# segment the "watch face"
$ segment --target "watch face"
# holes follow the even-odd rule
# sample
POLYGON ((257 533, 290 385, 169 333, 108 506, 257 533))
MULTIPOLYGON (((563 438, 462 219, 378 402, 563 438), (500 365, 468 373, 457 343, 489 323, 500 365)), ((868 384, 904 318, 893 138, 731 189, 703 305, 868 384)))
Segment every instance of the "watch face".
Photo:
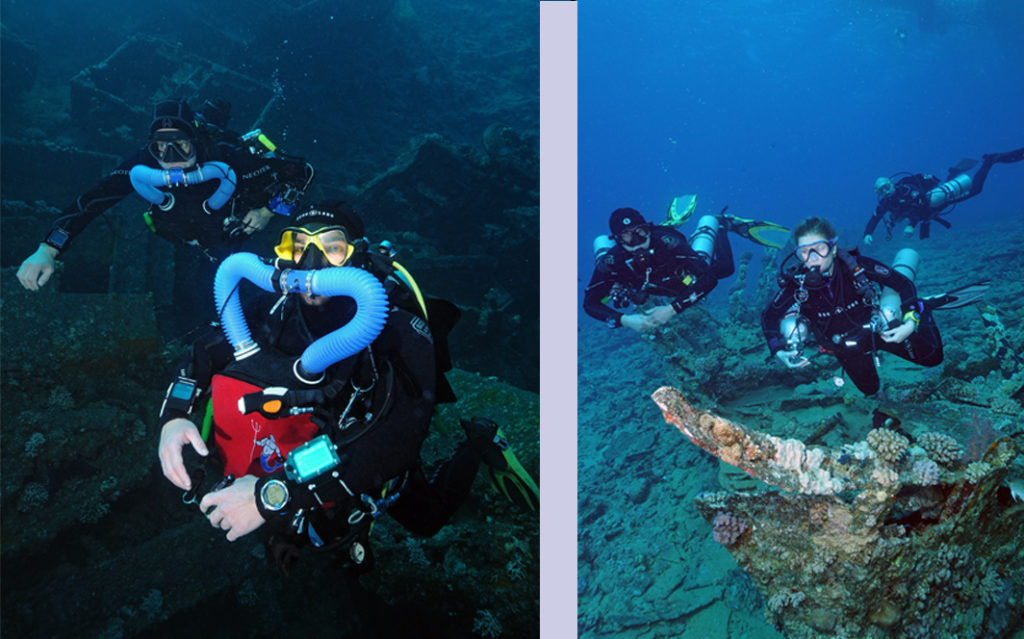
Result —
POLYGON ((265 507, 271 510, 277 510, 283 507, 288 499, 288 493, 285 485, 281 482, 276 480, 267 483, 262 489, 261 493, 261 497, 265 507))
POLYGON ((170 393, 171 397, 183 400, 190 400, 194 392, 194 386, 181 382, 175 382, 170 393))
POLYGON ((69 234, 64 229, 58 228, 51 232, 46 241, 59 249, 64 247, 69 238, 69 234))

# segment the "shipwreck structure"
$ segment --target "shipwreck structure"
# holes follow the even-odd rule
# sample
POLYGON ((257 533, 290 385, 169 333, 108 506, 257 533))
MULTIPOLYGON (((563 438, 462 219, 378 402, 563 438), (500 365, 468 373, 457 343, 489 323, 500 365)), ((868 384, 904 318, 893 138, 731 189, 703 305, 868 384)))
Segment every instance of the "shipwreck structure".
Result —
POLYGON ((1024 615, 1024 546, 1020 543, 1024 522, 1024 507, 1006 485, 1012 464, 1020 451, 1020 433, 995 440, 979 460, 965 462, 960 442, 933 431, 911 435, 892 423, 870 430, 865 440, 835 448, 809 446, 797 439, 784 439, 748 428, 691 405, 677 389, 661 387, 652 396, 667 419, 696 445, 768 485, 759 491, 701 493, 695 501, 699 512, 713 526, 715 539, 724 545, 759 588, 766 599, 766 616, 789 637, 1011 637, 1024 615))

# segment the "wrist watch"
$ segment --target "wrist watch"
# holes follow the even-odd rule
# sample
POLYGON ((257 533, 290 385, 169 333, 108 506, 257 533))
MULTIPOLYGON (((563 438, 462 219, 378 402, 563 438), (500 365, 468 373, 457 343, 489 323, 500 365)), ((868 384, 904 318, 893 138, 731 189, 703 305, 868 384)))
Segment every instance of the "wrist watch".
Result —
POLYGON ((265 483, 260 490, 259 494, 260 500, 264 508, 268 511, 279 511, 289 502, 289 494, 287 486, 283 481, 275 479, 265 483))
POLYGON ((44 243, 60 251, 64 249, 70 238, 70 234, 64 229, 56 226, 48 235, 44 241, 44 243))

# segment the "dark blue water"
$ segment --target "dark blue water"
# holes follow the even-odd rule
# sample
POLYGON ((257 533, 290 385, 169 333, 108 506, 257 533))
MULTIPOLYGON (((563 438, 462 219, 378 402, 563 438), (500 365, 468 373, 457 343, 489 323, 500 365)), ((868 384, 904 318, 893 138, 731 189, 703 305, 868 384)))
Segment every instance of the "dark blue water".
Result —
MULTIPOLYGON (((579 10, 579 275, 585 285, 592 271, 592 239, 607 230, 607 217, 614 208, 631 205, 651 219, 661 219, 673 195, 699 193, 697 214, 714 214, 728 204, 732 214, 792 224, 809 215, 825 215, 841 225, 845 242, 856 242, 876 203, 872 185, 876 177, 902 171, 933 173, 944 178, 947 168, 963 159, 1024 146, 1024 46, 1019 36, 1024 25, 1024 5, 1008 1, 863 2, 843 0, 811 3, 694 1, 679 3, 662 0, 637 5, 602 0, 588 0, 579 10)), ((995 220, 1024 212, 1024 164, 994 166, 981 195, 960 205, 948 218, 954 225, 995 220)))
MULTIPOLYGON (((451 340, 455 368, 475 371, 470 356, 484 363, 471 384, 493 386, 476 406, 460 387, 459 411, 498 419, 511 443, 527 428, 533 454, 515 442, 524 465, 536 468, 536 396, 527 392, 499 399, 496 380, 535 390, 538 382, 537 259, 538 12, 535 3, 516 0, 480 4, 464 0, 179 2, 167 3, 0 0, 2 26, 0 130, 0 288, 5 338, 0 356, 2 548, 0 637, 304 636, 536 636, 538 632, 538 517, 497 513, 484 476, 451 525, 428 539, 408 539, 397 522, 374 524, 375 570, 357 579, 329 554, 307 555, 287 580, 278 574, 256 533, 231 545, 162 477, 156 453, 159 436, 157 415, 176 362, 197 334, 211 308, 212 268, 188 271, 197 256, 150 233, 140 215, 146 203, 134 193, 93 221, 64 254, 60 271, 40 293, 23 291, 14 274, 63 209, 146 142, 152 105, 170 96, 187 98, 194 108, 210 97, 233 103, 229 127, 243 133, 258 127, 284 152, 307 159, 318 173, 305 201, 358 200, 368 183, 420 148, 430 159, 402 164, 396 172, 433 203, 413 203, 388 185, 388 205, 367 195, 358 206, 371 241, 391 240, 425 295, 447 298, 466 310, 451 340)), ((423 446, 427 473, 462 440, 461 429, 437 427, 423 446)), ((281 233, 270 227, 250 250, 269 256, 281 233)))

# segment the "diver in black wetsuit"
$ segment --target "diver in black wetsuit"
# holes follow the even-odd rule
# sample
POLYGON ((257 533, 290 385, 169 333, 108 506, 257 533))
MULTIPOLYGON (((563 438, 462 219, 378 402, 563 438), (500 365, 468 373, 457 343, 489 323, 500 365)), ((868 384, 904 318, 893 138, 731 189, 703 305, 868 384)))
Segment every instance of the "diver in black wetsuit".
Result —
POLYGON ((256 271, 249 281, 284 282, 297 273, 287 296, 259 295, 239 318, 228 303, 238 287, 227 283, 228 298, 222 305, 222 328, 198 340, 180 366, 160 413, 161 434, 158 452, 164 475, 197 502, 213 527, 224 530, 231 541, 262 527, 271 556, 285 573, 302 547, 343 551, 345 560, 363 570, 370 567, 368 536, 372 520, 385 511, 416 535, 435 535, 465 499, 482 461, 492 468, 514 459, 496 424, 482 417, 462 422, 468 437, 428 480, 419 463, 420 448, 429 430, 435 402, 455 400, 443 374, 450 368, 445 339, 459 312, 451 303, 423 298, 406 272, 398 278, 395 263, 366 250, 361 219, 343 202, 325 202, 303 207, 294 217, 295 226, 286 228, 276 249, 279 259, 273 268, 247 253, 230 257, 218 274, 218 286, 228 272, 256 271), (183 449, 190 447, 217 460, 203 467, 226 478, 212 488, 183 461, 183 449), (357 286, 342 291, 325 291, 321 285, 355 273, 357 286), (212 412, 212 429, 199 433, 208 396, 212 412), (232 339, 241 322, 252 339, 239 344, 232 339), (381 327, 369 332, 365 314, 379 313, 381 327))
POLYGON ((92 220, 133 192, 137 192, 152 203, 146 220, 159 235, 173 241, 200 247, 212 260, 218 261, 238 249, 245 236, 265 227, 276 212, 288 216, 313 179, 313 168, 302 159, 288 156, 254 145, 252 151, 212 137, 211 131, 222 132, 230 105, 222 101, 207 101, 203 113, 218 124, 209 126, 197 118, 185 100, 172 99, 158 103, 154 109, 150 141, 69 206, 55 222, 34 254, 23 262, 16 275, 26 289, 37 290, 49 280, 54 270, 56 258, 92 220))
POLYGON ((981 193, 989 171, 994 163, 1013 163, 1024 160, 1024 147, 1010 152, 982 155, 982 165, 971 178, 966 172, 977 163, 973 160, 965 160, 950 169, 945 183, 931 174, 916 174, 905 176, 894 183, 890 177, 879 177, 874 186, 879 202, 864 231, 864 242, 870 245, 877 226, 884 218, 890 238, 893 226, 898 223, 905 222, 904 234, 909 237, 913 234, 914 228, 918 227, 921 240, 930 236, 930 224, 933 220, 949 229, 951 223, 939 216, 953 203, 968 199, 981 193), (885 219, 887 212, 891 217, 885 219))
POLYGON ((834 355, 859 390, 870 396, 881 388, 875 361, 875 350, 883 350, 923 366, 936 366, 943 361, 942 341, 929 305, 919 299, 913 282, 901 273, 873 259, 844 251, 836 245, 836 231, 826 219, 813 217, 805 220, 794 230, 797 265, 788 267, 784 260, 780 281, 782 288, 762 315, 762 326, 770 351, 789 367, 798 368, 810 364, 802 354, 803 343, 813 332, 821 349, 834 355), (880 297, 875 285, 890 288, 898 294, 899 306, 888 311, 895 318, 890 322, 883 321, 879 307, 880 297))
POLYGON ((594 272, 585 292, 583 307, 587 314, 614 327, 625 326, 640 332, 663 325, 673 316, 702 299, 715 287, 719 280, 732 274, 734 269, 731 247, 726 232, 729 216, 701 218, 715 220, 724 228, 721 232, 707 225, 700 227, 693 242, 702 252, 696 251, 682 234, 673 228, 649 224, 639 212, 631 208, 619 208, 612 213, 609 224, 614 244, 597 258, 594 272), (670 297, 672 301, 646 312, 624 313, 616 309, 645 302, 650 295, 670 297))

